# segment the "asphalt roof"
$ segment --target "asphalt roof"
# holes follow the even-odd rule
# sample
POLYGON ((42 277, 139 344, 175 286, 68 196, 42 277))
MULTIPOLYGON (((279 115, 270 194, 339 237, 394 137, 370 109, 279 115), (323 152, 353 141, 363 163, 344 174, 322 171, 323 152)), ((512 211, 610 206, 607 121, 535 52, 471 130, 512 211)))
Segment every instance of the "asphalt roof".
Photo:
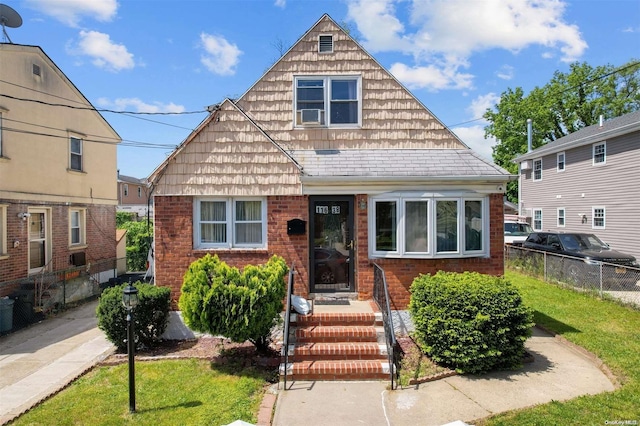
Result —
POLYGON ((510 176, 509 172, 483 158, 470 149, 347 149, 343 150, 293 150, 288 152, 302 166, 304 175, 315 177, 367 177, 371 178, 410 177, 432 177, 436 178, 457 177, 483 177, 510 176))

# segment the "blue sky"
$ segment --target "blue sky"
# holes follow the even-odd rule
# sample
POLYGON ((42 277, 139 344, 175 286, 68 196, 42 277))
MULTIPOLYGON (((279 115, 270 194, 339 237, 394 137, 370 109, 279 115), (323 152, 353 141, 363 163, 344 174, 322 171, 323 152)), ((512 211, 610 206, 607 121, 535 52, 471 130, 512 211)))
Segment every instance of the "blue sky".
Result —
POLYGON ((326 12, 338 23, 347 25, 355 39, 468 145, 489 159, 494 140, 484 140, 482 113, 497 102, 501 93, 509 88, 522 87, 526 92, 549 81, 556 70, 566 72, 573 61, 585 61, 593 66, 609 64, 617 66, 640 57, 640 0, 226 0, 0 0, 21 14, 23 26, 6 30, 13 43, 40 46, 97 109, 119 110, 102 114, 124 140, 118 150, 118 167, 123 175, 147 177, 206 116, 206 106, 244 94, 279 57, 282 49, 290 47, 326 12), (127 114, 123 112, 147 112, 153 115, 127 114))

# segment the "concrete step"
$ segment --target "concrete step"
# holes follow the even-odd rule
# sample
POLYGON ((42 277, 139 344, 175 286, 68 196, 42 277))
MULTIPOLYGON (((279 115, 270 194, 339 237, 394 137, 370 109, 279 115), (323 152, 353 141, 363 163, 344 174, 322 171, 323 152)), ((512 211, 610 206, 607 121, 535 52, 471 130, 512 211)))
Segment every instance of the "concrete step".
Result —
POLYGON ((289 362, 320 360, 387 360, 387 349, 386 344, 382 344, 371 342, 348 342, 322 343, 309 342, 289 345, 288 352, 288 358, 289 362))
POLYGON ((280 376, 284 375, 286 369, 287 377, 292 380, 319 380, 323 381, 346 380, 384 380, 390 377, 390 367, 388 361, 376 360, 328 360, 324 361, 303 361, 280 365, 280 376))

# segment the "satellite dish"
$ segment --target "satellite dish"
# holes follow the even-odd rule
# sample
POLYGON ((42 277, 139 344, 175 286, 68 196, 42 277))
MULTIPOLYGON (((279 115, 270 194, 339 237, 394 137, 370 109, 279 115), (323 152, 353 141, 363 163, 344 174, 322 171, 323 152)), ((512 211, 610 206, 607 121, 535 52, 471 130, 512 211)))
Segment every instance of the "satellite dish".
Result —
POLYGON ((20 27, 23 21, 21 17, 15 10, 8 6, 4 4, 0 4, 0 23, 2 27, 2 31, 5 39, 12 43, 12 42, 7 33, 5 27, 16 28, 20 27))

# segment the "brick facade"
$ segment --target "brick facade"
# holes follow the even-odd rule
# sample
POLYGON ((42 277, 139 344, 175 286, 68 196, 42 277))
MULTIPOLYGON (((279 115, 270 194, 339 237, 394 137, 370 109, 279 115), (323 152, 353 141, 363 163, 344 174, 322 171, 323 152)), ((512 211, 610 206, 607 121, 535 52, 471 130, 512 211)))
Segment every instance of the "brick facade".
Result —
MULTIPOLYGON (((264 250, 193 250, 193 196, 155 196, 155 274, 156 284, 169 287, 172 291, 172 307, 176 310, 184 273, 190 263, 208 253, 217 254, 222 261, 239 268, 247 264, 262 264, 275 254, 283 257, 290 266, 294 262, 296 271, 294 293, 307 297, 309 293, 309 228, 305 235, 287 235, 287 221, 296 218, 309 222, 308 196, 274 196, 267 199, 268 248, 264 250)), ((406 309, 410 299, 409 287, 417 274, 434 273, 440 270, 461 272, 468 270, 494 275, 503 275, 503 194, 491 194, 490 199, 490 226, 491 238, 490 257, 483 258, 429 259, 368 259, 368 214, 367 195, 356 195, 355 200, 355 230, 356 238, 355 270, 356 287, 360 300, 371 299, 373 291, 373 261, 385 270, 393 309, 406 309)))
MULTIPOLYGON (((29 208, 42 208, 47 209, 50 216, 51 232, 51 261, 47 269, 52 271, 63 270, 71 266, 70 255, 76 252, 86 252, 86 263, 94 263, 101 260, 116 258, 115 213, 117 207, 108 205, 80 205, 54 204, 31 201, 23 201, 19 203, 8 201, 4 202, 0 201, 0 204, 7 204, 7 256, 0 258, 0 282, 17 280, 28 276, 28 259, 29 245, 28 241, 29 219, 23 220, 19 218, 17 214, 27 212, 29 208), (69 211, 70 207, 86 209, 85 219, 86 245, 76 249, 69 249, 69 211)), ((7 286, 0 286, 0 297, 7 295, 14 289, 7 286)))

